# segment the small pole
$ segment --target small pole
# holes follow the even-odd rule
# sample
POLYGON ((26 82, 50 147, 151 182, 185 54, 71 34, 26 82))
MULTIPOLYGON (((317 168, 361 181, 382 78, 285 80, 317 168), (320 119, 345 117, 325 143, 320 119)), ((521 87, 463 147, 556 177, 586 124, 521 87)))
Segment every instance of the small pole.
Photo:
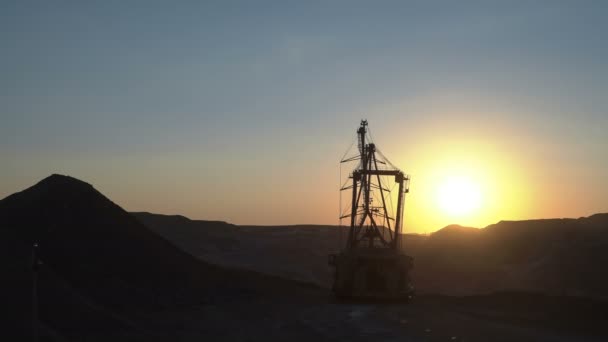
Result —
POLYGON ((32 257, 32 316, 32 333, 34 342, 38 342, 38 298, 37 293, 38 269, 40 265, 38 257, 38 244, 34 242, 33 246, 32 257))

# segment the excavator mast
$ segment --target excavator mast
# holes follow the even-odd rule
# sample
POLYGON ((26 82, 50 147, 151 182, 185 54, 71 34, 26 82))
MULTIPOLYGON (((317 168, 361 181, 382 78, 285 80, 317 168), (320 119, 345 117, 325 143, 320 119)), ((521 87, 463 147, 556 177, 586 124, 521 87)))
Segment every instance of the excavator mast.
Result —
POLYGON ((378 149, 368 135, 368 120, 362 120, 357 132, 358 154, 345 158, 340 163, 359 162, 349 175, 350 184, 343 184, 341 191, 351 190, 351 202, 350 213, 345 213, 341 218, 350 218, 350 224, 346 244, 340 253, 330 255, 329 263, 335 268, 333 290, 337 297, 373 298, 382 299, 410 299, 414 293, 409 277, 409 272, 413 265, 413 259, 403 253, 401 243, 404 200, 405 194, 409 192, 409 177, 391 163, 378 149), (393 208, 392 203, 395 186, 397 191, 397 207, 393 208))

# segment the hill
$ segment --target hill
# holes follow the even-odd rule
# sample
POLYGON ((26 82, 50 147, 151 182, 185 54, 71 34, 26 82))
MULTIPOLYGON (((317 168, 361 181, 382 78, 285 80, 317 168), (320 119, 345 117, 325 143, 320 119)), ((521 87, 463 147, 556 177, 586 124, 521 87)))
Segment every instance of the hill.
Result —
POLYGON ((570 219, 553 219, 514 221, 503 221, 478 230, 461 230, 456 233, 451 233, 453 239, 445 241, 445 228, 430 236, 426 245, 417 256, 418 260, 417 267, 419 284, 429 292, 453 294, 474 294, 508 290, 527 291, 558 295, 569 295, 602 298, 608 297, 608 277, 602 268, 608 261, 608 214, 597 214, 586 218, 570 219))
MULTIPOLYGON (((405 252, 415 257, 414 280, 418 293, 452 295, 469 295, 486 294, 503 291, 522 291, 558 295, 568 295, 604 298, 608 296, 608 278, 602 270, 608 259, 608 214, 597 214, 586 218, 515 221, 502 221, 482 229, 454 225, 448 226, 428 236, 405 235, 403 240, 405 252)), ((347 234, 334 226, 237 226, 223 222, 198 221, 179 216, 167 216, 148 213, 133 213, 140 221, 193 255, 213 263, 238 267, 313 282, 325 287, 331 284, 331 269, 327 266, 326 255, 337 250, 343 245, 339 236, 347 234)))
POLYGON ((181 216, 169 216, 146 213, 131 213, 139 220, 151 229, 191 254, 203 260, 219 265, 249 269, 284 277, 315 283, 321 285, 327 285, 331 276, 327 263, 327 254, 338 246, 339 231, 330 226, 275 226, 271 227, 253 226, 237 226, 223 222, 190 220, 181 216))
MULTIPOLYGON (((347 232, 345 227, 341 228, 327 225, 256 226, 238 226, 223 222, 196 220, 190 220, 182 216, 161 215, 143 212, 131 213, 148 227, 171 241, 189 253, 203 260, 220 265, 247 269, 297 280, 314 283, 327 288, 331 287, 332 271, 327 263, 328 254, 336 252, 345 240, 347 232)), ((408 235, 406 242, 412 249, 421 240, 420 236, 408 235)))
POLYGON ((38 290, 40 315, 47 334, 58 330, 62 336, 81 340, 85 337, 115 335, 131 340, 152 327, 149 320, 137 322, 138 313, 171 310, 181 307, 248 300, 309 291, 310 287, 284 280, 249 272, 221 268, 198 260, 151 231, 131 215, 105 197, 90 185, 72 177, 52 175, 33 186, 0 201, 0 233, 2 237, 2 257, 0 262, 8 280, 2 288, 7 310, 14 321, 7 325, 13 330, 12 334, 22 336, 30 333, 32 308, 32 244, 38 243, 43 264, 39 271, 38 290))

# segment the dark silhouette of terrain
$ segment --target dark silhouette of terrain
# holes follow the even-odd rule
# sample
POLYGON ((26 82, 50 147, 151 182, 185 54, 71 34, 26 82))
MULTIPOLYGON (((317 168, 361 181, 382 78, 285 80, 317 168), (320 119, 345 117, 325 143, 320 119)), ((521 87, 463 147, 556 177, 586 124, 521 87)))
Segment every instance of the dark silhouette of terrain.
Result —
POLYGON ((218 221, 195 221, 182 216, 169 216, 146 213, 133 213, 140 221, 160 235, 165 237, 191 254, 207 261, 225 266, 243 268, 314 283, 328 288, 332 272, 327 263, 327 254, 336 250, 339 244, 339 231, 334 226, 310 225, 280 226, 265 227, 261 226, 238 226, 218 221))
MULTIPOLYGON (((428 236, 409 234, 403 236, 404 250, 415 258, 414 281, 419 293, 451 295, 467 295, 486 294, 502 291, 525 291, 545 294, 608 298, 608 275, 604 270, 604 265, 608 264, 608 214, 598 214, 585 218, 518 221, 503 221, 482 229, 450 225, 428 236)), ((331 270, 327 266, 327 255, 341 248, 340 234, 336 226, 279 226, 273 227, 237 226, 222 222, 190 220, 182 216, 169 216, 146 213, 133 213, 140 221, 193 255, 216 264, 239 267, 315 283, 328 288, 331 283, 331 270)))
POLYGON ((588 217, 573 219, 553 219, 518 221, 502 221, 482 229, 468 229, 449 226, 431 235, 422 247, 412 252, 418 257, 418 282, 426 291, 450 294, 468 294, 487 293, 506 290, 515 290, 557 295, 566 295, 599 298, 608 298, 608 275, 604 270, 608 260, 608 214, 597 214, 588 217), (455 288, 451 289, 447 284, 456 284, 455 288))
POLYGON ((49 325, 49 330, 58 330, 69 337, 81 337, 94 331, 98 334, 123 332, 124 337, 136 333, 139 327, 130 322, 134 312, 158 311, 182 306, 203 305, 239 300, 243 301, 286 293, 305 293, 313 288, 293 282, 245 271, 230 270, 205 263, 178 249, 169 242, 151 231, 132 216, 86 183, 67 176, 52 175, 34 186, 0 201, 0 223, 2 238, 2 266, 9 271, 5 278, 11 280, 4 287, 4 295, 15 320, 9 327, 17 334, 28 332, 31 326, 31 254, 33 242, 39 243, 43 265, 40 269, 40 314, 44 323, 49 325))
MULTIPOLYGON (((3 274, 1 336, 3 340, 29 340, 32 332, 32 243, 38 242, 43 263, 38 273, 38 308, 40 313, 41 341, 181 341, 224 340, 366 341, 371 340, 432 341, 458 340, 481 341, 606 340, 607 302, 582 298, 513 293, 468 297, 420 296, 410 304, 336 302, 329 297, 328 290, 295 280, 313 280, 326 275, 326 251, 336 248, 340 235, 333 226, 241 227, 219 222, 191 221, 185 218, 143 214, 130 215, 88 184, 67 176, 53 175, 33 186, 0 201, 0 259, 3 274)), ((448 267, 444 258, 467 253, 463 249, 470 245, 489 246, 499 242, 482 236, 480 231, 461 231, 451 228, 429 237, 408 236, 406 247, 421 257, 436 244, 445 244, 454 250, 442 256, 419 262, 420 272, 436 272, 432 267, 448 267)), ((499 238, 509 241, 507 250, 521 252, 525 257, 514 259, 521 264, 534 259, 537 250, 527 253, 529 246, 520 242, 518 233, 509 231, 499 238)), ((602 216, 587 219, 598 233, 604 230, 602 216)), ((502 261, 513 263, 513 255, 501 252, 502 261)), ((600 245, 599 239, 593 243, 581 238, 581 246, 600 245)), ((471 257, 489 247, 471 250, 471 257)), ((537 243, 547 241, 540 237, 537 243)))

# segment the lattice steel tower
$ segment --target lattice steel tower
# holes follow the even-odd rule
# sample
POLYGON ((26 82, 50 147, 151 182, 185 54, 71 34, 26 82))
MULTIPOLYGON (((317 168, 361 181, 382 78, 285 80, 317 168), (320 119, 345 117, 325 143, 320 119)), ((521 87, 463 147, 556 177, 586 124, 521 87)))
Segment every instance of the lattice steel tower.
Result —
POLYGON ((405 194, 409 192, 409 177, 396 167, 381 153, 368 135, 368 120, 362 120, 357 132, 358 154, 345 158, 340 163, 359 161, 348 177, 352 182, 341 187, 341 191, 351 190, 350 211, 341 215, 341 219, 350 217, 350 225, 345 247, 340 253, 330 255, 330 265, 335 267, 333 291, 339 297, 403 298, 408 299, 413 296, 413 288, 410 281, 409 272, 413 265, 413 259, 405 254, 401 245, 403 213, 405 194), (397 187, 396 208, 392 207, 394 187, 397 187))

